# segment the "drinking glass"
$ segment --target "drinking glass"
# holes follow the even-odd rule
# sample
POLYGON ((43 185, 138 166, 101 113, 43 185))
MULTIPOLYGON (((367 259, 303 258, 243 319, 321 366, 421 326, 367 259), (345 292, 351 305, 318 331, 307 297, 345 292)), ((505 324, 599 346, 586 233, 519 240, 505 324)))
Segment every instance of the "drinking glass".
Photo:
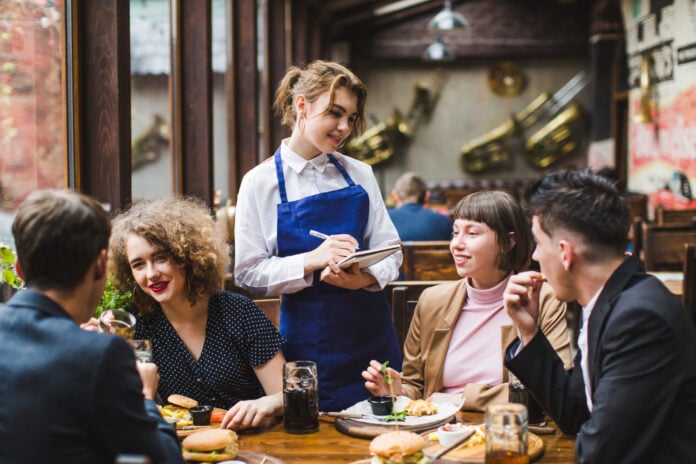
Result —
POLYGON ((298 434, 305 434, 319 431, 318 408, 318 384, 316 363, 312 361, 293 361, 284 363, 283 374, 283 390, 285 411, 284 416, 284 428, 287 433, 298 434))
POLYGON ((545 416, 544 411, 525 386, 512 372, 508 372, 509 393, 509 397, 508 401, 511 403, 518 403, 527 406, 528 416, 528 425, 545 425, 545 416))
POLYGON ((486 464, 528 464, 529 458, 527 453, 528 437, 527 409, 525 405, 514 403, 505 403, 487 406, 484 417, 486 433, 486 464))
POLYGON ((133 339, 136 320, 135 316, 126 310, 125 309, 117 308, 117 309, 104 310, 100 316, 98 326, 100 332, 118 335, 128 340, 133 339))
POLYGON ((130 344, 134 351, 137 362, 143 363, 152 362, 152 348, 151 341, 146 339, 141 339, 135 340, 127 340, 129 344, 130 344))

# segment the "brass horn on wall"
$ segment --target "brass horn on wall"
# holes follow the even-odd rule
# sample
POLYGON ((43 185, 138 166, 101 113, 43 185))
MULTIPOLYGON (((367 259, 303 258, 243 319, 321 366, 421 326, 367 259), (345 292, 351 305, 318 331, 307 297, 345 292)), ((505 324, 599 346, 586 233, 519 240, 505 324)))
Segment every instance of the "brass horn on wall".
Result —
POLYGON ((462 147, 460 153, 462 168, 471 173, 478 173, 500 165, 512 159, 506 141, 515 136, 525 137, 529 133, 533 134, 525 140, 525 158, 533 167, 541 169, 570 154, 579 144, 573 132, 574 128, 571 124, 579 120, 582 114, 579 107, 572 99, 583 89, 589 80, 585 72, 579 72, 551 96, 548 92, 541 93, 520 112, 511 116, 503 123, 487 133, 470 141, 462 147))
POLYGON ((444 75, 439 74, 434 92, 423 81, 415 84, 413 98, 406 117, 396 107, 393 111, 391 116, 367 130, 360 136, 352 139, 347 142, 344 149, 346 154, 371 165, 381 163, 392 157, 395 151, 395 147, 398 143, 411 137, 415 126, 421 119, 430 115, 439 97, 444 81, 444 75))
POLYGON ((640 89, 640 103, 638 112, 633 118, 635 123, 640 124, 646 124, 654 123, 654 119, 653 114, 654 106, 653 92, 654 92, 651 73, 653 66, 653 62, 651 56, 648 54, 643 54, 641 58, 639 79, 640 89))

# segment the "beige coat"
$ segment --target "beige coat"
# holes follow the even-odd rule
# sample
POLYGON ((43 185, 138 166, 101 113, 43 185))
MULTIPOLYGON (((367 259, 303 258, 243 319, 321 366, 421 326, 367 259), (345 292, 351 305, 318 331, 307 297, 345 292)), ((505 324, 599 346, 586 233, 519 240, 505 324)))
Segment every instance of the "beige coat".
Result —
MULTIPOLYGON (((404 393, 413 399, 426 398, 442 389, 442 378, 445 358, 452 334, 466 297, 466 287, 465 278, 455 282, 442 284, 428 288, 420 296, 404 345, 404 354, 402 378, 402 385, 404 393)), ((543 284, 540 297, 540 307, 539 326, 564 363, 566 370, 572 366, 571 351, 565 316, 566 305, 554 297, 548 284, 543 284)), ((507 370, 501 365, 503 384, 497 385, 467 384, 462 392, 466 402, 461 409, 483 411, 488 404, 508 401, 507 370)), ((513 326, 501 326, 501 339, 497 342, 502 352, 518 336, 513 326)))

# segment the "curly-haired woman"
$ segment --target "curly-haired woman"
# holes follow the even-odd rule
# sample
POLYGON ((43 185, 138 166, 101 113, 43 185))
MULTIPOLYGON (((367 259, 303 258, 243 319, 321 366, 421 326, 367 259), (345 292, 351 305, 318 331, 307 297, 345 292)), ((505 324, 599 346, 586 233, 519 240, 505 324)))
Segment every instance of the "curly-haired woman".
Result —
POLYGON ((160 376, 159 393, 164 398, 173 393, 189 396, 204 404, 209 404, 229 410, 221 426, 236 429, 260 425, 264 418, 283 414, 282 392, 283 338, 263 312, 248 298, 222 289, 225 266, 228 260, 228 249, 223 237, 215 232, 214 223, 207 208, 195 199, 165 198, 140 201, 114 218, 109 253, 109 269, 115 286, 122 290, 133 289, 133 300, 138 312, 135 337, 152 340, 153 360, 158 365, 160 376))

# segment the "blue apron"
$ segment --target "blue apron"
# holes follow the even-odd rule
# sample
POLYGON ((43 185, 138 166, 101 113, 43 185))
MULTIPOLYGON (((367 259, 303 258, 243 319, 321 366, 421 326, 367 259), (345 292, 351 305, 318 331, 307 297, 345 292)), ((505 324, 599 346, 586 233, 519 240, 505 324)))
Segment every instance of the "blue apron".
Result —
MULTIPOLYGON (((319 379, 319 406, 321 411, 339 411, 370 396, 360 375, 372 358, 381 361, 389 360, 392 367, 401 370, 401 355, 388 304, 383 292, 344 289, 320 281, 320 271, 315 271, 313 285, 293 294, 282 295, 280 330, 287 341, 283 350, 287 360, 311 360, 316 362, 319 379)), ((288 203, 279 148, 274 156, 281 200, 277 207, 277 231, 278 253, 281 257, 294 255, 315 249, 323 241, 308 234, 313 229, 329 234, 347 233, 358 240, 360 248, 364 248, 363 238, 369 215, 369 195, 360 185, 356 185, 341 164, 329 153, 329 159, 339 170, 348 184, 346 188, 314 195, 288 203)))

